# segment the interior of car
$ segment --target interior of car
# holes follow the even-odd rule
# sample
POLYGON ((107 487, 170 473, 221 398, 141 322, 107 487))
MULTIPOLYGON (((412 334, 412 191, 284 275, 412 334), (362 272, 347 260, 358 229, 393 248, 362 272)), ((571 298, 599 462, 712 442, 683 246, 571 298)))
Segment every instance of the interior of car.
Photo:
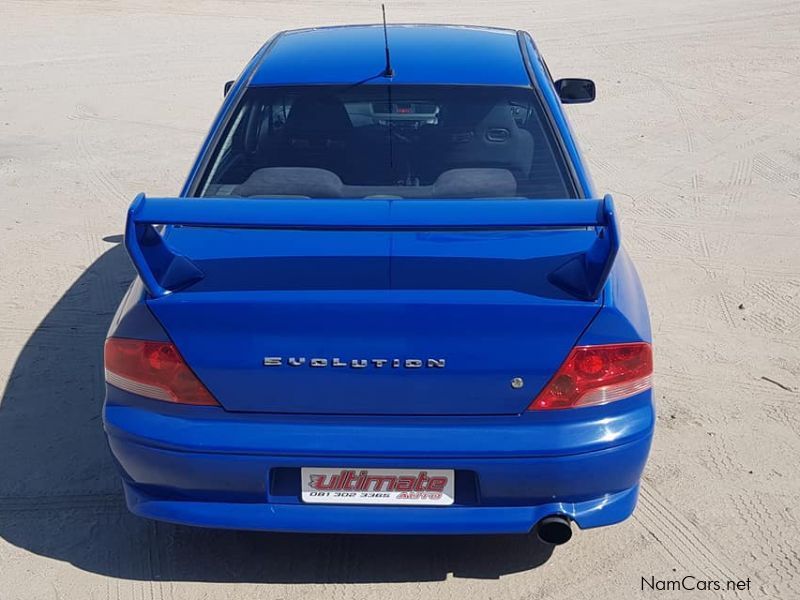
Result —
POLYGON ((309 86, 290 88, 252 88, 246 91, 219 139, 202 181, 200 195, 208 197, 377 198, 575 198, 575 191, 568 169, 536 95, 530 89, 482 86, 360 86, 309 86))

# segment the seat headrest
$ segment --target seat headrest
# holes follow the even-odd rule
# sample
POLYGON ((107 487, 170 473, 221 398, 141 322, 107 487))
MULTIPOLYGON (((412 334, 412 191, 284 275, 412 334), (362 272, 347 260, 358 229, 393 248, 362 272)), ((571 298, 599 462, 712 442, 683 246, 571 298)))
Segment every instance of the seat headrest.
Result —
POLYGON ((447 127, 474 127, 483 120, 492 108, 492 104, 472 103, 453 103, 443 108, 441 114, 441 121, 447 127))
POLYGON ((517 185, 516 180, 512 172, 506 169, 492 168, 463 168, 449 170, 440 174, 434 183, 432 198, 504 198, 515 197, 517 192, 517 185))
POLYGON ((323 169, 307 167, 268 167, 254 171, 247 180, 235 188, 234 194, 241 196, 303 196, 313 198, 336 198, 341 197, 342 181, 335 173, 323 169))
POLYGON ((285 130, 293 133, 312 132, 344 132, 352 129, 352 123, 343 103, 334 96, 324 95, 304 95, 294 100, 286 120, 285 130))

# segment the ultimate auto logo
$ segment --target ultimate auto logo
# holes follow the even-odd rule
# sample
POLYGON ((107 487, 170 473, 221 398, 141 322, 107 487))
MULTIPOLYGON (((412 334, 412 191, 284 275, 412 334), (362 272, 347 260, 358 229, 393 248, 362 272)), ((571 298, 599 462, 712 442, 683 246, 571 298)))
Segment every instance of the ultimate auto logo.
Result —
POLYGON ((441 476, 429 477, 427 471, 421 471, 415 476, 371 475, 365 470, 358 471, 343 469, 339 473, 327 475, 317 474, 311 474, 309 484, 312 489, 320 491, 331 491, 338 492, 342 491, 365 492, 425 492, 440 493, 444 491, 448 482, 448 478, 441 476))

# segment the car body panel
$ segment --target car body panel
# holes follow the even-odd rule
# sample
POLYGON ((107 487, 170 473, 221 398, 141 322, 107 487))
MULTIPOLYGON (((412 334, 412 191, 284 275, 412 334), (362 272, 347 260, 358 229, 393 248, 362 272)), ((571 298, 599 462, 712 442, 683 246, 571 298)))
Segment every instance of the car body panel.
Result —
POLYGON ((577 300, 547 281, 547 274, 594 243, 597 234, 586 228, 550 231, 444 231, 419 232, 195 229, 186 227, 172 230, 168 241, 175 252, 189 259, 205 277, 187 288, 147 303, 189 364, 225 408, 234 411, 357 414, 516 414, 523 411, 560 365, 600 308, 600 303, 577 300), (264 357, 281 357, 283 364, 264 367, 264 357), (511 388, 511 379, 520 377, 525 381, 523 388, 511 388), (304 364, 292 367, 287 362, 291 356, 304 364), (337 390, 333 400, 319 390, 337 390), (314 369, 312 358, 329 363, 314 369), (441 360, 442 364, 429 369, 428 360, 441 360), (407 360, 421 361, 419 367, 409 368, 407 360), (470 344, 458 343, 467 333, 470 344), (359 331, 369 331, 369 336, 353 335, 359 331))
MULTIPOLYGON (((130 485, 124 484, 127 505, 134 514, 147 518, 190 526, 294 533, 428 535, 503 534, 528 534, 542 518, 556 514, 564 515, 583 529, 616 524, 624 520, 633 512, 638 496, 639 485, 623 491, 580 502, 556 501, 529 506, 467 507, 448 507, 442 508, 412 507, 340 506, 198 501, 153 497, 130 485)), ((517 474, 516 469, 512 468, 510 473, 517 474)))
POLYGON ((624 519, 632 510, 650 444, 654 415, 649 391, 611 406, 576 411, 564 422, 564 415, 526 413, 512 417, 342 417, 330 416, 302 417, 232 414, 219 409, 158 405, 110 387, 105 416, 112 450, 124 473, 129 506, 136 514, 192 525, 286 531, 387 533, 526 533, 544 516, 555 513, 568 514, 583 528, 607 525, 624 519), (300 502, 299 468, 306 466, 345 468, 444 468, 456 471, 456 503, 450 507, 329 507, 329 524, 321 523, 321 514, 300 502))
POLYGON ((648 393, 607 406, 568 411, 525 412, 506 416, 394 416, 389 418, 379 415, 284 415, 237 413, 214 407, 189 407, 162 403, 138 397, 110 386, 104 417, 109 434, 138 444, 179 451, 247 455, 273 455, 381 458, 393 456, 418 460, 428 458, 479 458, 540 457, 578 454, 597 451, 613 445, 625 444, 648 436, 654 424, 654 414, 648 393))
MULTIPOLYGON (((458 26, 392 25, 387 28, 393 72, 392 83, 397 85, 433 83, 440 84, 529 85, 529 80, 520 59, 516 31, 458 26)), ((262 68, 257 70, 250 81, 251 86, 274 85, 319 84, 385 83, 386 79, 378 76, 385 70, 384 30, 379 24, 290 31, 279 36, 262 68)))

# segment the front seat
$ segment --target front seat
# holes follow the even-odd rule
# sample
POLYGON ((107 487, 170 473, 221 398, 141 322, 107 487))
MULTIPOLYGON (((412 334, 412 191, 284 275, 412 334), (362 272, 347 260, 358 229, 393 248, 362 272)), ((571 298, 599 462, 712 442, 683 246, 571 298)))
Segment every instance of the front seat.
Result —
POLYGON ((529 177, 534 153, 534 141, 530 132, 519 127, 513 117, 511 105, 507 102, 502 102, 495 105, 452 105, 443 118, 442 129, 437 135, 441 149, 441 172, 452 169, 477 168, 508 169, 518 181, 527 181, 529 177))
POLYGON ((283 128, 274 141, 269 143, 270 166, 310 167, 328 170, 340 175, 344 168, 353 128, 350 118, 342 102, 332 95, 303 95, 294 100, 283 128))

